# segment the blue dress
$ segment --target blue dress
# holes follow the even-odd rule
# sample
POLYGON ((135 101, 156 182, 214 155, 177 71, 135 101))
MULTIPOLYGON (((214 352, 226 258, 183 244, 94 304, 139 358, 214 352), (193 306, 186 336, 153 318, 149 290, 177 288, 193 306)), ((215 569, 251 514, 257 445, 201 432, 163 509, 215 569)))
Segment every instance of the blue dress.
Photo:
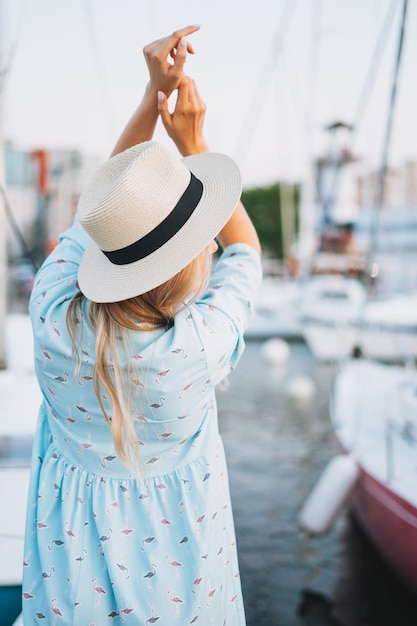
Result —
POLYGON ((171 328, 151 331, 127 331, 127 350, 123 363, 130 381, 132 396, 131 412, 142 460, 139 478, 117 457, 110 429, 98 405, 93 382, 95 341, 85 305, 81 344, 82 366, 76 373, 65 319, 68 305, 77 290, 77 269, 88 237, 76 220, 38 272, 29 307, 35 342, 35 367, 43 397, 35 436, 28 501, 23 571, 23 624, 92 625, 154 625, 241 626, 245 623, 225 456, 218 429, 215 388, 237 363, 244 347, 243 334, 252 315, 253 304, 261 279, 260 257, 248 246, 239 243, 227 248, 216 265, 206 294, 177 316, 171 328))

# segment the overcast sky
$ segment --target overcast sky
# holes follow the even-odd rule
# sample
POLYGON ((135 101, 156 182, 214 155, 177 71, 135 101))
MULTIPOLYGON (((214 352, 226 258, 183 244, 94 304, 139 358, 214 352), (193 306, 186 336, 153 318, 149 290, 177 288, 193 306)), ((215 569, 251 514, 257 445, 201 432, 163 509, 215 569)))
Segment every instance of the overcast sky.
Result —
MULTIPOLYGON (((196 79, 207 106, 206 136, 212 150, 221 151, 233 156, 241 167, 245 186, 266 184, 284 178, 299 179, 304 176, 312 154, 321 148, 323 125, 338 119, 353 123, 378 39, 382 41, 374 84, 358 129, 353 138, 355 149, 369 166, 378 164, 380 160, 403 0, 182 0, 28 0, 0 0, 2 4, 2 66, 9 68, 4 93, 3 135, 18 147, 75 148, 104 159, 108 156, 123 126, 140 99, 147 77, 142 52, 144 44, 188 24, 201 23, 201 31, 191 36, 197 54, 187 62, 187 72, 196 79), (383 31, 386 21, 391 25, 383 31)), ((417 2, 410 2, 393 131, 391 160, 394 164, 417 158, 416 124, 417 98, 417 2)), ((159 128, 156 138, 171 145, 159 128)))

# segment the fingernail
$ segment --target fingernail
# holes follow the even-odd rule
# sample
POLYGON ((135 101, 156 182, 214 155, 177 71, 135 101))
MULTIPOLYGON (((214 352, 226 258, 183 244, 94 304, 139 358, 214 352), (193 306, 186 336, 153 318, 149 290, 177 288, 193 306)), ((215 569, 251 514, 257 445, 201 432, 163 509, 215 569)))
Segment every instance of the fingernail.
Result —
POLYGON ((162 91, 158 91, 157 95, 158 99, 159 102, 165 101, 164 100, 165 97, 163 92, 162 91))
POLYGON ((181 46, 187 46, 187 41, 186 37, 181 37, 180 42, 179 42, 181 46))

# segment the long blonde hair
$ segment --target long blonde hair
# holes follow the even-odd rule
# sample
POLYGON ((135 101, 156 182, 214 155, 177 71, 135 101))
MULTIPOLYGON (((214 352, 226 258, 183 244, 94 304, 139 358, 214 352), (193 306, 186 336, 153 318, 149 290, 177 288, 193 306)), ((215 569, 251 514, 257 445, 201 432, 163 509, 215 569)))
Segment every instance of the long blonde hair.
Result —
MULTIPOLYGON (((118 346, 126 347, 124 330, 142 331, 151 328, 168 328, 172 323, 176 314, 194 302, 207 286, 211 267, 211 254, 209 246, 176 275, 161 285, 140 296, 114 303, 89 303, 89 319, 96 336, 96 345, 94 375, 94 388, 100 407, 107 422, 111 428, 116 451, 119 457, 126 465, 138 467, 140 459, 138 443, 130 416, 130 398, 129 372, 121 368, 118 346), (111 403, 111 416, 107 412, 102 399, 101 386, 111 403)), ((81 337, 82 303, 85 297, 79 292, 73 298, 69 305, 66 320, 68 330, 73 346, 73 353, 76 364, 75 377, 79 373, 81 362, 79 347, 81 337)))

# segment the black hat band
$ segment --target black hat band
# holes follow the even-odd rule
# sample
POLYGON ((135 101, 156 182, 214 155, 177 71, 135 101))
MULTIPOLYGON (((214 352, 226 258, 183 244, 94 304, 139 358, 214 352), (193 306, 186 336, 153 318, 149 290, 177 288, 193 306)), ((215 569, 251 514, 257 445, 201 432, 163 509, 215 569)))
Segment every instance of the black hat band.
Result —
POLYGON ((166 218, 152 230, 143 237, 130 245, 120 249, 112 251, 106 251, 102 250, 103 254, 115 265, 124 265, 132 263, 142 259, 150 255, 171 239, 185 224, 189 219, 198 205, 203 193, 203 183, 190 172, 191 176, 190 181, 186 189, 176 205, 166 218))

